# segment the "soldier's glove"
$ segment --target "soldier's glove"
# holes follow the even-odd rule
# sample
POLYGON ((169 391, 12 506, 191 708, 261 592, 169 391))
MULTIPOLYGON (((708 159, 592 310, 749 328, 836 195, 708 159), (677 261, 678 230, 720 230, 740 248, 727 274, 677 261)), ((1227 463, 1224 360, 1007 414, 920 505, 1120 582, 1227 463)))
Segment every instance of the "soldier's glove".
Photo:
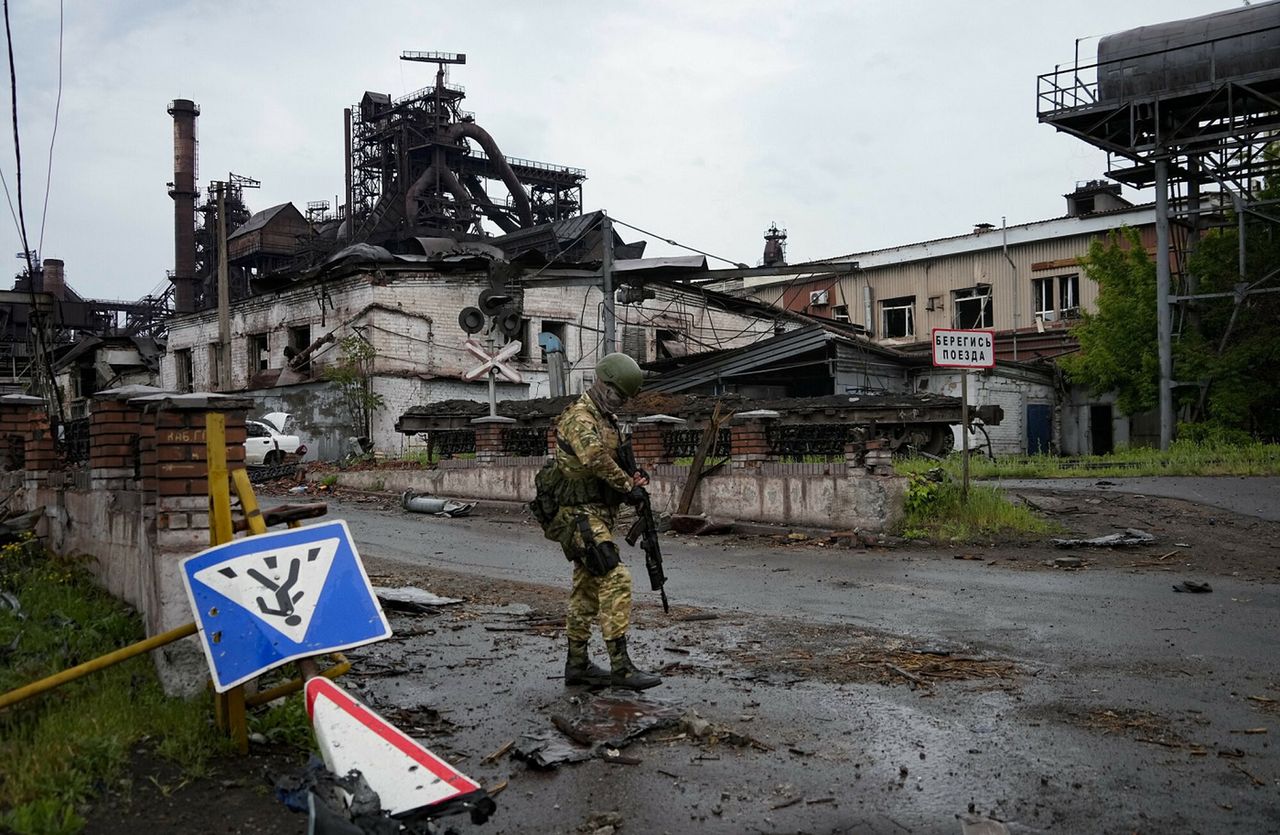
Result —
POLYGON ((638 508, 642 506, 647 496, 645 488, 634 485, 626 495, 624 502, 632 506, 638 508))

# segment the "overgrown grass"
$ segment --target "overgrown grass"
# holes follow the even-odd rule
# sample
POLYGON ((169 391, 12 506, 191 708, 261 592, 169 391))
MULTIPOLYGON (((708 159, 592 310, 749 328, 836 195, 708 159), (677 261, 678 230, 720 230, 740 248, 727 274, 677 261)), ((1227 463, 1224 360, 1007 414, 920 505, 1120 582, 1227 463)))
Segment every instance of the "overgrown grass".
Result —
MULTIPOLYGON (((188 775, 200 777, 212 757, 228 750, 225 738, 212 728, 209 697, 187 701, 165 697, 148 656, 143 655, 91 675, 0 712, 0 830, 27 833, 75 833, 85 825, 81 814, 87 801, 112 782, 128 762, 132 748, 143 741, 179 764, 188 775)), ((141 639, 144 633, 136 613, 97 588, 83 567, 46 555, 35 540, 0 547, 0 588, 15 595, 22 608, 0 607, 0 692, 5 692, 141 639)))
MULTIPOLYGON (((1046 455, 1001 457, 994 460, 971 455, 971 478, 1044 478, 1134 476, 1261 476, 1280 475, 1280 444, 1233 444, 1178 441, 1166 453, 1156 449, 1136 448, 1121 450, 1109 455, 1066 458, 1046 455)), ((960 478, 961 464, 959 455, 951 455, 942 463, 921 457, 895 461, 895 465, 902 473, 921 473, 940 466, 954 478, 960 478)))
POLYGON ((1027 507, 1009 502, 998 488, 971 484, 967 501, 963 498, 961 484, 948 478, 941 482, 933 481, 921 474, 913 474, 910 478, 906 500, 906 512, 897 532, 905 538, 965 543, 987 541, 996 538, 1041 536, 1057 532, 1058 527, 1038 516, 1027 507))

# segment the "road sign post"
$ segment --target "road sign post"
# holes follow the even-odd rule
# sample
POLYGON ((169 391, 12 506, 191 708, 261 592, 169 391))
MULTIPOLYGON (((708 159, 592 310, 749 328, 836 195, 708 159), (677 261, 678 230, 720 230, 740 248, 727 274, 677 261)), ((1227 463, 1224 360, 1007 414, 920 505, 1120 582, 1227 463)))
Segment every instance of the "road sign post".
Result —
POLYGON ((481 364, 467 371, 462 375, 464 380, 473 381, 487 375, 489 386, 490 419, 496 417, 496 379, 499 374, 513 383, 523 383, 520 371, 506 362, 518 354, 522 346, 520 340, 513 340, 495 352, 492 334, 487 341, 487 346, 482 346, 473 339, 464 340, 464 348, 475 357, 482 360, 481 364))
POLYGON ((967 377, 969 369, 989 369, 995 366, 995 355, 994 350, 995 332, 991 330, 971 330, 934 328, 932 332, 932 363, 934 367, 960 368, 961 395, 962 451, 962 499, 967 502, 969 487, 969 413, 967 377))
POLYGON ((221 693, 286 662, 358 646, 391 637, 391 630, 376 598, 345 523, 339 520, 273 533, 257 535, 216 546, 182 561, 181 569, 217 693, 221 693))

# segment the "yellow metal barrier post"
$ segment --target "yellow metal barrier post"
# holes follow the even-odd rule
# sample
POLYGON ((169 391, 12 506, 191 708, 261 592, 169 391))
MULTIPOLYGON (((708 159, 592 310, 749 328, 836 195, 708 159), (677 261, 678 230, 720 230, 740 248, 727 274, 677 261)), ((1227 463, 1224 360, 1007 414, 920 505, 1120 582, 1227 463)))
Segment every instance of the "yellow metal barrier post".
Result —
MULTIPOLYGON (((210 522, 210 546, 217 546, 232 542, 233 536, 230 502, 230 487, 226 456, 226 424, 225 413, 209 411, 206 415, 206 452, 210 522)), ((244 690, 241 684, 215 697, 215 713, 220 725, 226 728, 241 755, 248 753, 248 737, 244 690)), ((264 525, 262 530, 251 530, 254 534, 265 531, 264 525)))

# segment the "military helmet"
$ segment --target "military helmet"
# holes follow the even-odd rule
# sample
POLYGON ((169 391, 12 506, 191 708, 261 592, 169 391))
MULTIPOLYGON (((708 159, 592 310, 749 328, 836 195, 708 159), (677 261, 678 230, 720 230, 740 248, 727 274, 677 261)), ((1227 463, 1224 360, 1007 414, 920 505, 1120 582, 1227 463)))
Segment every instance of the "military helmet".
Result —
POLYGON ((642 372, 635 360, 631 357, 623 353, 616 352, 608 354, 601 359, 596 367, 597 378, 617 388, 626 397, 632 397, 640 390, 642 383, 642 372))

